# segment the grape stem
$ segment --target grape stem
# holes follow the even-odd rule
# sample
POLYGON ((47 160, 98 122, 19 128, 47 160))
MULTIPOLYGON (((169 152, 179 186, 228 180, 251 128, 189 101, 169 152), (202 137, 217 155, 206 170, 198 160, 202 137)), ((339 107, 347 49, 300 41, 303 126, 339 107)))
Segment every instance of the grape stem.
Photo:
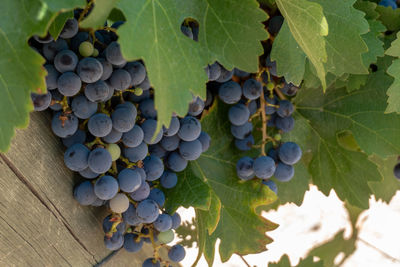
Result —
POLYGON ((251 266, 245 259, 242 255, 239 255, 239 256, 246 265, 247 267, 251 267, 251 266))
POLYGON ((94 3, 94 0, 90 0, 88 4, 86 5, 84 10, 82 11, 78 20, 80 22, 81 22, 86 14, 87 14, 94 3))
POLYGON ((276 85, 274 88, 274 90, 275 92, 281 100, 286 100, 286 98, 281 91, 276 85))
POLYGON ((91 142, 86 144, 86 146, 90 148, 90 149, 95 145, 100 145, 105 146, 105 145, 99 137, 97 137, 91 142))
MULTIPOLYGON (((264 97, 264 93, 261 93, 260 98, 260 102, 262 122, 262 135, 261 154, 262 156, 266 156, 265 148, 266 142, 265 142, 269 137, 267 131, 267 124, 268 120, 264 110, 265 108, 266 102, 264 97)), ((264 70, 262 68, 257 75, 257 80, 262 83, 261 74, 262 74, 264 70)))

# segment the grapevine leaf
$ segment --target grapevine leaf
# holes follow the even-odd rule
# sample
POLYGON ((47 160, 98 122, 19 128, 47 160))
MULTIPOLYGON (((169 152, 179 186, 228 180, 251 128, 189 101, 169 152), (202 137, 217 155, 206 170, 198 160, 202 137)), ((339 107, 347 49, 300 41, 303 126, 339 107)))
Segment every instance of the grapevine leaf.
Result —
POLYGON ((340 76, 345 73, 360 74, 367 74, 368 72, 367 68, 363 65, 362 54, 367 52, 368 48, 363 40, 362 35, 368 32, 369 27, 368 23, 364 18, 364 13, 353 8, 352 6, 356 0, 337 1, 311 0, 313 2, 321 5, 329 27, 329 34, 325 37, 326 43, 327 61, 325 65, 327 71, 331 72, 337 76, 340 76))
POLYGON ((326 80, 325 82, 326 71, 323 63, 327 61, 326 43, 324 37, 324 36, 328 35, 328 26, 327 21, 323 13, 322 8, 319 4, 313 3, 311 1, 303 0, 294 1, 288 0, 277 0, 276 2, 282 14, 287 22, 293 37, 312 63, 325 90, 326 86, 326 80))
MULTIPOLYGON (((198 231, 207 231, 199 233, 199 244, 205 244, 204 250, 210 252, 215 249, 208 246, 214 246, 217 237, 221 240, 219 249, 222 261, 227 261, 233 253, 242 254, 258 253, 265 250, 266 244, 272 240, 264 234, 277 226, 263 218, 255 212, 256 207, 272 203, 277 198, 274 193, 261 184, 261 180, 256 180, 241 182, 236 173, 236 162, 243 154, 238 152, 233 143, 233 138, 230 132, 230 124, 227 118, 228 106, 216 101, 214 105, 209 112, 202 120, 202 129, 210 135, 212 143, 208 151, 202 154, 200 158, 189 164, 189 168, 178 176, 178 181, 181 185, 166 192, 167 199, 176 194, 184 194, 186 198, 197 198, 196 190, 192 190, 195 184, 186 187, 185 176, 191 179, 205 184, 209 187, 211 200, 208 210, 194 206, 196 210, 197 220, 201 222, 202 226, 198 227, 198 231), (192 192, 193 196, 189 196, 185 191, 192 192)), ((209 260, 212 260, 209 253, 209 260)))
POLYGON ((368 77, 368 75, 363 75, 351 74, 353 75, 349 75, 348 79, 346 82, 346 88, 349 93, 359 89, 362 86, 366 84, 368 77))
POLYGON ((256 0, 234 1, 223 0, 211 1, 204 0, 191 2, 171 0, 160 1, 150 0, 142 0, 133 2, 129 0, 120 0, 117 6, 125 15, 127 22, 118 29, 119 40, 124 56, 129 60, 141 58, 145 61, 149 79, 155 90, 155 105, 158 111, 158 119, 159 127, 163 124, 168 126, 172 112, 183 116, 187 112, 188 104, 193 98, 193 94, 205 98, 206 93, 205 86, 207 78, 204 68, 207 64, 217 60, 228 68, 237 67, 246 71, 255 72, 258 67, 258 57, 263 51, 260 41, 267 38, 267 34, 261 22, 267 19, 267 15, 258 6, 256 0), (184 35, 180 29, 183 19, 191 17, 199 22, 199 41, 195 42, 184 35))
MULTIPOLYGON (((314 262, 312 257, 308 257, 304 259, 301 259, 298 265, 295 266, 297 267, 323 267, 324 265, 322 261, 320 261, 314 262)), ((289 257, 285 254, 284 254, 277 263, 271 263, 267 266, 272 267, 290 267, 292 266, 290 262, 289 257)))
POLYGON ((271 53, 271 60, 277 62, 277 72, 279 76, 284 76, 286 81, 294 84, 299 86, 302 80, 304 75, 305 69, 306 56, 294 39, 292 35, 288 26, 286 20, 278 34, 273 43, 273 47, 271 53))
POLYGON ((380 158, 375 155, 370 156, 370 160, 379 166, 379 170, 383 176, 383 180, 379 182, 370 182, 369 184, 373 192, 376 199, 380 199, 388 203, 390 202, 392 198, 400 188, 400 184, 398 180, 394 177, 393 170, 394 166, 398 161, 396 156, 390 157, 384 160, 380 158))
POLYGON ((59 14, 55 19, 51 25, 49 29, 49 32, 54 39, 57 39, 63 28, 66 21, 69 19, 74 17, 74 15, 73 11, 67 11, 69 12, 64 12, 59 14))
POLYGON ((380 16, 378 12, 376 10, 377 4, 369 1, 358 0, 354 5, 355 8, 359 10, 364 12, 366 15, 366 19, 370 19, 373 20, 378 19, 379 15, 380 16))
POLYGON ((396 9, 394 10, 390 7, 386 7, 378 5, 376 8, 376 10, 380 15, 379 19, 385 26, 388 30, 393 31, 398 31, 400 28, 400 9, 396 9))
POLYGON ((384 56, 384 46, 383 48, 384 43, 379 39, 379 35, 382 35, 380 34, 386 31, 386 30, 385 26, 380 22, 375 20, 369 20, 368 23, 369 23, 370 31, 362 36, 362 37, 364 41, 368 47, 368 52, 363 54, 362 57, 363 63, 365 66, 369 66, 370 64, 375 63, 377 62, 377 58, 380 57, 384 56))
POLYGON ((88 28, 97 29, 103 27, 104 23, 107 19, 111 11, 117 3, 120 0, 96 0, 93 8, 88 17, 83 20, 79 25, 83 28, 88 28))
POLYGON ((116 8, 113 8, 108 18, 110 20, 113 22, 120 21, 126 21, 126 19, 121 10, 116 8))
POLYGON ((185 221, 175 230, 176 233, 179 238, 183 240, 178 243, 184 246, 189 248, 193 247, 194 243, 194 242, 198 242, 197 236, 197 232, 195 218, 194 219, 193 217, 191 222, 185 221), (187 237, 191 237, 188 240, 187 237))
POLYGON ((0 151, 4 152, 8 149, 10 141, 14 133, 15 127, 26 127, 29 121, 28 112, 33 109, 30 98, 30 91, 45 92, 45 79, 46 72, 42 66, 45 61, 40 55, 30 48, 27 42, 29 36, 36 34, 44 35, 50 24, 54 19, 59 10, 63 10, 70 9, 78 5, 84 5, 85 1, 81 0, 68 1, 64 0, 60 1, 36 1, 6 0, 1 3, 3 13, 0 19, 0 51, 2 51, 2 59, 0 63, 0 151))
POLYGON ((398 58, 393 61, 391 66, 387 70, 388 74, 395 78, 392 84, 388 90, 387 95, 389 96, 388 101, 388 105, 386 111, 388 113, 395 112, 400 113, 400 71, 400 33, 398 33, 396 39, 392 43, 389 49, 384 53, 386 54, 398 58))

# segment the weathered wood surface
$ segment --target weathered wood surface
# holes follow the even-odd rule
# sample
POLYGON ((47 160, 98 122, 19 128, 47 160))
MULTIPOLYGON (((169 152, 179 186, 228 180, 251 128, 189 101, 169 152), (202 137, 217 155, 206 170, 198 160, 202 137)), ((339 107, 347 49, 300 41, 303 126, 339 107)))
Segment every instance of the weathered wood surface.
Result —
POLYGON ((10 149, 6 154, 0 154, 0 266, 92 266, 96 265, 107 266, 141 266, 143 260, 151 255, 151 250, 149 246, 137 253, 127 253, 121 251, 110 256, 110 251, 106 250, 103 244, 103 236, 101 228, 102 219, 107 215, 104 208, 81 207, 72 197, 72 187, 81 179, 65 167, 63 161, 64 148, 60 140, 52 134, 50 127, 50 113, 32 113, 29 129, 17 130, 10 149))

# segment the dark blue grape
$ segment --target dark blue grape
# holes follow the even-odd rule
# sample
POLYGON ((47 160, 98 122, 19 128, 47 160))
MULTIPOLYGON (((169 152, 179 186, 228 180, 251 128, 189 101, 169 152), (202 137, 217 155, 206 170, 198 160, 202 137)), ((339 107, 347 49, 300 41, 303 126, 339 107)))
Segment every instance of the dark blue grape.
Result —
POLYGON ((98 177, 99 175, 100 174, 93 172, 88 166, 87 168, 79 172, 80 175, 85 178, 89 179, 93 179, 98 177))
POLYGON ((83 95, 79 95, 79 96, 74 97, 71 104, 71 108, 74 113, 74 115, 81 119, 87 119, 89 118, 97 112, 98 104, 90 101, 84 96, 83 95))
POLYGON ((75 144, 82 144, 85 142, 86 138, 86 133, 83 131, 79 129, 73 134, 73 135, 66 138, 63 138, 62 141, 63 143, 67 148, 75 144))
POLYGON ((88 83, 93 83, 97 81, 102 77, 103 73, 103 67, 101 63, 96 59, 91 57, 87 57, 80 60, 77 67, 77 72, 82 81, 88 83))
MULTIPOLYGON (((113 219, 112 215, 107 215, 103 220, 102 224, 102 228, 104 233, 108 233, 112 230, 113 222, 112 218, 113 219)), ((123 221, 119 223, 116 228, 117 232, 122 233, 126 232, 125 231, 126 225, 127 224, 123 221)))
POLYGON ((197 97, 196 98, 196 99, 189 104, 189 109, 188 114, 192 116, 197 116, 201 114, 203 112, 204 108, 205 105, 203 100, 201 98, 197 97))
POLYGON ((250 112, 246 105, 242 104, 236 104, 229 109, 228 114, 229 121, 234 125, 239 126, 245 124, 248 120, 250 116, 250 112))
POLYGON ((161 266, 159 261, 153 258, 149 258, 147 259, 143 262, 142 267, 159 267, 161 266))
POLYGON ((149 181, 153 181, 158 179, 162 174, 164 170, 164 167, 163 162, 159 157, 151 155, 146 157, 143 162, 144 166, 144 169, 146 173, 146 179, 149 181))
POLYGON ((165 136, 172 136, 178 133, 178 132, 180 128, 180 122, 178 118, 176 117, 171 117, 171 119, 170 124, 168 130, 167 128, 163 126, 164 131, 163 131, 165 136))
POLYGON ((253 135, 250 135, 243 139, 235 139, 235 145, 239 150, 243 151, 247 151, 251 150, 253 145, 254 145, 254 139, 253 135))
POLYGON ((105 80, 109 79, 111 75, 113 72, 113 68, 112 64, 108 62, 108 61, 103 58, 97 58, 100 63, 102 64, 103 70, 102 77, 101 75, 100 80, 105 80))
POLYGON ((58 52, 62 51, 63 50, 67 50, 68 48, 68 44, 64 39, 60 38, 59 38, 55 41, 53 41, 49 43, 44 44, 43 47, 43 55, 47 60, 49 62, 53 62, 54 59, 58 52))
POLYGON ((258 99, 263 92, 262 84, 256 80, 254 79, 247 79, 243 85, 243 94, 246 98, 250 100, 254 100, 258 99))
POLYGON ((294 174, 294 170, 293 166, 282 163, 284 162, 279 162, 276 167, 275 173, 274 174, 275 178, 282 182, 286 182, 291 180, 293 178, 294 174))
POLYGON ((175 262, 179 262, 183 260, 186 254, 185 250, 182 245, 177 244, 179 245, 173 245, 175 246, 171 247, 168 253, 168 256, 171 261, 175 262))
POLYGON ((116 42, 111 42, 105 50, 105 54, 107 61, 114 65, 120 65, 126 63, 126 61, 123 57, 121 52, 120 45, 116 42))
POLYGON ((273 107, 276 105, 277 105, 278 102, 276 98, 271 98, 267 96, 267 93, 265 96, 266 103, 268 103, 266 104, 265 109, 265 114, 267 115, 271 115, 275 113, 276 111, 276 107, 273 107), (266 105, 269 104, 274 105, 274 106, 272 106, 266 105))
POLYGON ((242 94, 242 89, 239 84, 233 81, 228 81, 230 82, 223 83, 220 87, 218 93, 219 97, 224 103, 229 104, 234 104, 238 102, 241 98, 242 94))
POLYGON ((268 156, 262 156, 260 157, 259 157, 254 161, 253 166, 254 173, 258 178, 262 179, 266 179, 272 177, 274 173, 276 168, 274 159, 268 156))
POLYGON ((149 146, 149 153, 154 156, 156 156, 160 158, 164 158, 167 154, 167 151, 159 144, 161 143, 156 143, 158 144, 150 145, 149 146))
POLYGON ((258 110, 259 106, 258 108, 258 104, 257 101, 253 100, 249 102, 248 107, 248 108, 250 112, 250 116, 254 115, 258 110))
POLYGON ((193 39, 193 34, 191 28, 187 26, 183 25, 181 25, 181 30, 183 34, 191 39, 193 39))
POLYGON ((94 192, 94 188, 91 182, 90 181, 86 181, 81 183, 74 188, 74 197, 79 203, 80 204, 85 206, 94 203, 97 198, 94 192))
POLYGON ((267 186, 276 194, 278 194, 278 188, 275 182, 269 179, 267 180, 263 180, 262 183, 267 186))
POLYGON ((143 141, 144 135, 143 131, 140 126, 136 125, 131 129, 131 130, 123 134, 122 139, 123 144, 128 147, 136 147, 142 143, 143 141))
POLYGON ((96 197, 96 200, 91 204, 90 205, 94 207, 99 207, 103 206, 108 202, 104 200, 102 200, 96 197))
POLYGON ((171 229, 176 229, 180 226, 181 222, 181 218, 179 214, 176 212, 171 216, 172 220, 172 225, 171 229))
POLYGON ((89 121, 88 122, 88 129, 91 134, 97 137, 103 137, 107 135, 111 132, 113 125, 111 118, 107 115, 103 113, 97 113, 90 117, 89 121))
POLYGON ((126 158, 131 162, 137 162, 144 159, 146 156, 148 152, 148 147, 143 141, 141 144, 136 147, 132 148, 127 147, 126 149, 125 147, 123 152, 126 158))
POLYGON ((135 169, 125 169, 118 173, 118 181, 120 189, 125 192, 130 193, 131 193, 139 189, 142 183, 142 181, 140 173, 135 169))
POLYGON ((170 215, 166 214, 160 214, 156 220, 153 224, 156 230, 160 232, 164 232, 171 229, 172 225, 172 219, 170 215))
POLYGON ((186 159, 183 158, 180 154, 176 152, 171 152, 173 153, 170 153, 167 159, 167 164, 168 168, 175 172, 179 172, 184 170, 186 168, 187 164, 188 163, 186 159))
POLYGON ((35 112, 36 111, 42 111, 48 108, 50 105, 52 98, 52 96, 50 92, 45 93, 47 94, 41 94, 31 93, 31 99, 33 103, 35 112))
POLYGON ((296 143, 292 142, 285 142, 279 149, 279 159, 284 163, 288 165, 292 165, 296 163, 300 160, 302 155, 302 151, 301 149, 296 143))
POLYGON ((58 90, 62 95, 67 96, 73 96, 77 94, 80 91, 82 84, 80 77, 73 72, 65 72, 58 78, 57 83, 58 90))
POLYGON ((136 226, 141 224, 142 222, 142 221, 137 215, 135 206, 131 203, 129 203, 129 207, 123 214, 122 212, 123 221, 127 223, 129 225, 136 226))
POLYGON ((124 239, 124 249, 128 251, 129 252, 139 252, 143 245, 143 241, 138 235, 131 233, 127 233, 129 234, 125 234, 124 239))
POLYGON ((65 164, 70 170, 80 172, 78 171, 82 171, 88 167, 88 158, 90 151, 87 147, 82 144, 75 144, 70 147, 65 151, 64 156, 64 162, 65 164))
POLYGON ((271 148, 268 152, 267 155, 273 159, 275 160, 273 161, 277 161, 279 160, 278 153, 278 149, 271 148))
POLYGON ((107 249, 112 250, 117 250, 121 248, 123 246, 124 240, 122 233, 118 232, 116 232, 110 237, 105 236, 104 239, 104 243, 107 249))
POLYGON ((202 152, 202 145, 200 141, 199 140, 195 140, 193 141, 188 141, 190 142, 185 141, 181 141, 180 145, 179 146, 179 152, 182 157, 187 160, 195 160, 200 157, 200 156, 202 152))
POLYGON ((276 77, 278 77, 277 72, 276 61, 271 62, 270 56, 269 55, 266 59, 266 66, 269 70, 270 74, 276 77))
POLYGON ((148 199, 152 199, 153 200, 157 203, 160 208, 164 206, 165 202, 165 196, 163 192, 159 189, 157 188, 153 188, 152 190, 151 188, 150 195, 149 193, 148 199))
POLYGON ((221 67, 221 72, 220 76, 216 79, 217 82, 222 83, 229 81, 232 78, 233 74, 233 70, 230 71, 225 69, 223 66, 219 66, 221 67))
POLYGON ((254 171, 253 167, 254 161, 253 159, 247 156, 245 156, 238 160, 237 164, 236 165, 236 171, 239 178, 243 180, 248 180, 253 178, 255 174, 254 171))
POLYGON ((293 105, 290 101, 286 100, 281 100, 279 103, 279 108, 277 110, 277 114, 281 117, 288 117, 293 113, 294 109, 293 105))
POLYGON ((78 63, 78 58, 76 54, 73 51, 69 50, 62 50, 55 56, 54 61, 54 65, 57 70, 62 73, 67 72, 74 71, 78 63))
POLYGON ((62 38, 67 39, 69 39, 75 36, 78 32, 79 28, 78 21, 74 18, 67 20, 59 36, 62 38))
POLYGON ((156 220, 159 215, 159 209, 158 205, 154 200, 150 199, 145 199, 138 204, 136 210, 137 216, 145 223, 152 223, 156 220))
POLYGON ((58 85, 57 84, 58 78, 60 75, 60 73, 56 70, 54 66, 49 64, 44 65, 44 66, 47 72, 46 81, 46 86, 47 90, 51 90, 56 89, 58 85))
POLYGON ((112 164, 112 158, 110 154, 106 149, 102 148, 96 148, 90 152, 88 159, 88 165, 89 167, 93 172, 101 174, 107 172, 110 168, 112 164))
POLYGON ((160 144, 166 151, 173 151, 177 149, 179 147, 180 139, 178 135, 173 135, 175 136, 164 136, 161 141, 160 144))
POLYGON ((247 136, 251 134, 253 129, 253 125, 251 122, 247 122, 244 124, 239 126, 231 125, 231 132, 233 136, 237 139, 243 139, 247 136))
POLYGON ((113 143, 117 143, 122 137, 123 135, 124 134, 114 129, 112 129, 110 133, 102 138, 103 141, 110 144, 113 143))
POLYGON ((118 70, 114 70, 109 80, 110 83, 112 87, 116 90, 124 90, 130 87, 131 82, 131 78, 130 73, 123 69, 116 69, 118 70))
POLYGON ((142 117, 146 118, 147 119, 156 119, 157 117, 157 112, 154 106, 154 102, 153 99, 144 99, 139 105, 139 109, 141 113, 142 117))
POLYGON ((144 142, 148 144, 155 144, 161 141, 163 135, 163 131, 162 129, 156 134, 157 125, 157 121, 152 119, 148 119, 142 123, 141 127, 144 133, 144 142))
POLYGON ((147 198, 149 198, 148 197, 150 193, 150 188, 149 184, 145 181, 142 181, 142 182, 141 186, 137 190, 130 194, 131 198, 136 201, 141 201, 147 198))
POLYGON ((118 192, 118 183, 116 179, 111 176, 107 175, 100 177, 96 182, 94 186, 94 191, 97 197, 103 200, 109 200, 113 198, 118 192))
POLYGON ((296 95, 297 91, 298 91, 299 87, 296 86, 291 83, 287 83, 285 82, 284 87, 281 89, 282 93, 283 93, 288 96, 292 96, 296 95))
POLYGON ((140 88, 144 91, 146 91, 150 89, 151 87, 151 85, 149 81, 147 75, 143 82, 137 85, 136 88, 140 88))
POLYGON ((160 178, 160 182, 162 186, 163 187, 168 189, 172 188, 176 186, 177 182, 178 179, 176 174, 173 172, 167 170, 166 169, 160 178))
POLYGON ((196 140, 199 140, 202 146, 202 152, 206 152, 209 148, 211 143, 211 138, 207 133, 202 131, 198 139, 196 140))
POLYGON ((212 63, 214 64, 209 65, 205 68, 206 74, 207 72, 208 80, 210 81, 214 81, 218 79, 221 74, 221 69, 220 65, 216 62, 212 63))
POLYGON ((294 124, 295 122, 292 116, 283 118, 279 116, 278 115, 275 119, 275 123, 276 127, 284 132, 289 132, 294 128, 294 124))
POLYGON ((141 62, 137 61, 133 61, 135 62, 128 62, 125 67, 124 67, 126 71, 128 71, 131 77, 131 86, 136 86, 143 82, 145 80, 146 76, 146 70, 144 66, 141 62))
POLYGON ((180 128, 178 132, 178 136, 184 141, 192 141, 196 139, 200 136, 201 132, 201 125, 199 121, 194 117, 190 116, 187 116, 181 120, 180 123, 180 128))
POLYGON ((137 114, 137 113, 136 109, 122 108, 117 108, 111 115, 112 123, 112 127, 116 130, 120 132, 124 133, 129 131, 134 127, 137 114))
POLYGON ((86 97, 91 101, 94 102, 103 102, 106 100, 109 95, 110 88, 108 87, 107 83, 101 80, 100 80, 93 83, 87 85, 84 92, 86 97))
POLYGON ((55 135, 59 137, 64 138, 71 136, 77 131, 78 127, 79 120, 74 115, 70 114, 62 114, 60 111, 53 116, 52 121, 52 130, 55 135))

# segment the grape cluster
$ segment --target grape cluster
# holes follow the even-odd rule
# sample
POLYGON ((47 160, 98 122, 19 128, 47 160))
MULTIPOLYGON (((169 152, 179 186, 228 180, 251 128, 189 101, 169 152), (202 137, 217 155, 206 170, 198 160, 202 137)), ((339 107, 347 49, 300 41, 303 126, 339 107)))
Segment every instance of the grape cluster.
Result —
MULTIPOLYGON (((64 159, 65 165, 71 170, 78 173, 86 180, 76 185, 73 191, 74 198, 82 205, 107 206, 112 213, 103 220, 104 245, 111 250, 125 249, 130 252, 138 252, 145 241, 159 246, 172 242, 174 238, 174 230, 178 228, 181 222, 179 214, 167 214, 164 209, 165 196, 162 190, 175 187, 178 179, 177 174, 185 169, 189 161, 197 159, 210 145, 210 136, 202 131, 200 122, 197 118, 203 111, 205 104, 200 98, 195 98, 189 106, 188 116, 181 118, 172 115, 170 125, 157 132, 157 112, 155 108, 153 94, 144 64, 140 61, 127 62, 122 55, 114 29, 123 23, 118 22, 107 28, 91 33, 80 30, 77 17, 67 21, 58 39, 54 41, 50 34, 44 38, 34 36, 29 44, 45 58, 47 94, 31 94, 35 111, 50 109, 54 111, 51 126, 55 135, 61 138, 66 148, 64 159)), ((180 245, 175 245, 169 248, 168 257, 171 262, 180 262, 185 256, 185 249, 180 245)), ((155 255, 144 262, 142 266, 160 266, 161 260, 156 249, 155 255)))

